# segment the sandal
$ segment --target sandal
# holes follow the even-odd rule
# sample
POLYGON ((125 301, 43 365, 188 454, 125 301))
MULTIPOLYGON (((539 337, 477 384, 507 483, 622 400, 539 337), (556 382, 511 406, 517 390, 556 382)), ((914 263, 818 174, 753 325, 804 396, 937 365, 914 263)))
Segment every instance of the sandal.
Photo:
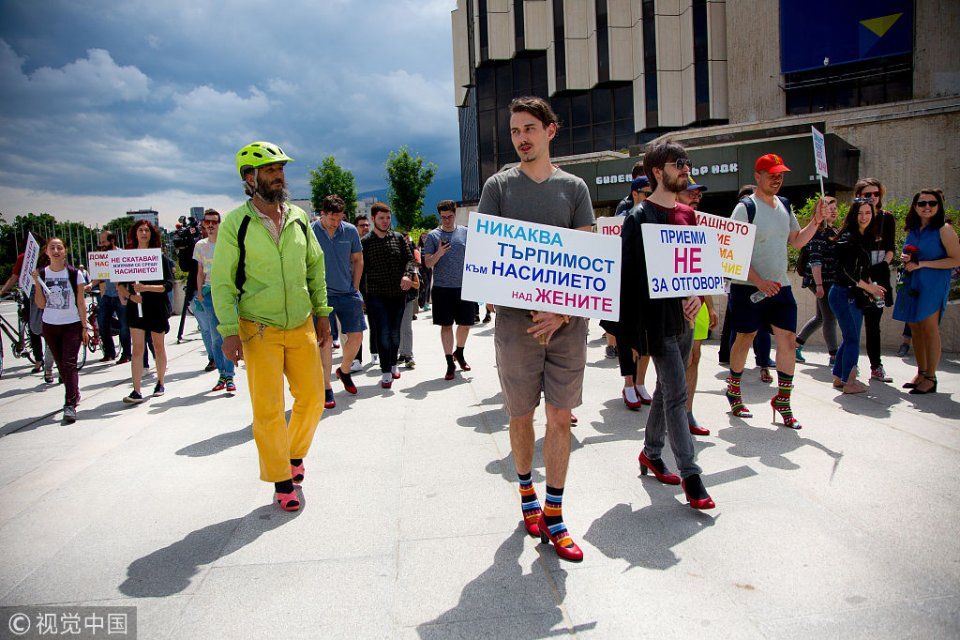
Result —
POLYGON ((762 367, 760 374, 760 381, 763 383, 768 384, 773 382, 773 378, 770 372, 768 367, 762 367))
POLYGON ((305 468, 303 462, 299 465, 295 466, 291 464, 291 470, 292 480, 295 485, 299 485, 303 482, 305 475, 305 468))
POLYGON ((293 512, 300 510, 300 502, 296 491, 288 493, 275 493, 275 500, 284 511, 293 512))

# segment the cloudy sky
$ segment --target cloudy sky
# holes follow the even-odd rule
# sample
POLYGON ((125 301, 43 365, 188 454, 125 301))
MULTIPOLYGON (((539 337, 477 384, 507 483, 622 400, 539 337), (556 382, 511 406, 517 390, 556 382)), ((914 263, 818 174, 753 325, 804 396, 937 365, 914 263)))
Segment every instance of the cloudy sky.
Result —
POLYGON ((0 209, 7 220, 26 211, 46 211, 62 219, 103 222, 134 208, 155 207, 168 226, 192 204, 225 208, 239 203, 242 195, 232 156, 245 142, 261 139, 276 142, 295 159, 287 174, 294 197, 309 194, 307 171, 329 153, 356 174, 360 191, 385 186, 383 162, 388 152, 404 144, 439 165, 438 177, 459 175, 457 117, 453 104, 450 14, 456 0, 327 0, 275 2, 184 0, 99 2, 0 0, 0 209))

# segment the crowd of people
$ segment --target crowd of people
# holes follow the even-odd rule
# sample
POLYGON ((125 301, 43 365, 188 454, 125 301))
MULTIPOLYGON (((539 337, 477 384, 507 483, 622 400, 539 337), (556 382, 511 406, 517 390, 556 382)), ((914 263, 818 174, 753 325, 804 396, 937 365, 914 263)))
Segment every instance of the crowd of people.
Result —
MULTIPOLYGON (((419 312, 431 311, 445 359, 436 372, 446 381, 471 368, 465 357, 470 328, 495 316, 494 349, 520 495, 521 519, 529 535, 551 543, 560 557, 576 562, 584 557, 564 522, 562 507, 575 409, 582 402, 588 319, 571 315, 487 305, 481 322, 479 303, 463 298, 462 280, 469 233, 456 219, 456 203, 447 199, 437 204, 440 225, 415 241, 394 229, 391 208, 382 202, 348 223, 342 198, 327 195, 316 220, 289 201, 284 168, 292 159, 270 142, 253 142, 236 153, 236 169, 248 200, 224 216, 210 208, 203 214, 204 239, 195 245, 196 295, 192 305, 216 381, 211 391, 236 391, 235 368, 244 359, 261 479, 274 485, 274 501, 287 512, 300 509, 307 454, 323 411, 337 406, 335 389, 354 396, 359 390, 351 375, 363 368, 365 330, 371 363, 380 366, 380 388, 387 390, 401 377, 400 366, 415 367, 412 323, 419 312), (533 485, 534 414, 543 399, 547 423, 543 449, 547 485, 542 504, 533 485), (284 377, 294 400, 289 419, 285 417, 284 377)), ((734 418, 752 418, 740 389, 750 347, 765 379, 775 366, 777 387, 769 406, 787 428, 802 428, 791 404, 796 362, 804 362, 803 345, 820 328, 830 355, 835 388, 851 395, 867 390, 858 377, 860 335, 865 323, 872 380, 890 382, 881 361, 880 320, 886 306, 910 329, 918 373, 904 385, 913 394, 936 393, 940 346, 938 323, 946 307, 952 270, 960 265, 960 241, 945 217, 944 194, 933 188, 916 193, 905 220, 907 240, 897 255, 895 218, 883 209, 884 186, 872 177, 858 181, 847 216, 838 221, 838 198, 824 194, 805 227, 779 192, 789 168, 778 154, 764 154, 754 162, 755 185, 746 185, 729 217, 756 226, 756 237, 748 277, 730 282, 726 301, 708 296, 650 297, 642 225, 697 225, 695 210, 705 189, 690 177, 691 161, 681 144, 653 144, 633 170, 630 192, 614 213, 622 217, 620 318, 600 323, 607 335, 607 357, 618 358, 623 402, 631 412, 649 404, 639 465, 661 482, 680 486, 693 509, 715 508, 697 465, 693 437, 711 434, 693 415, 701 347, 723 315, 720 360, 730 368, 724 391, 734 418), (817 311, 797 332, 797 300, 788 271, 789 246, 800 250, 799 270, 817 311), (678 468, 672 472, 661 457, 668 442, 678 468), (657 374, 652 394, 644 386, 650 363, 657 374), (894 296, 893 275, 897 256, 903 265, 894 296)), ((173 265, 164 257, 162 279, 136 283, 85 282, 67 262, 64 241, 53 237, 44 244, 43 261, 33 273, 33 305, 42 312, 42 331, 65 386, 64 420, 75 421, 80 398, 75 353, 89 338, 84 292, 91 288, 99 293, 98 321, 103 333, 103 360, 131 364, 132 391, 122 401, 135 404, 145 401, 141 385, 148 350, 153 351, 157 378, 152 395, 163 396, 173 265), (119 324, 120 358, 113 343, 111 325, 119 324)), ((550 162, 550 145, 560 123, 546 100, 518 97, 509 105, 510 133, 520 163, 487 179, 477 210, 489 215, 591 232, 596 221, 586 183, 550 162)), ((148 221, 138 221, 128 232, 126 248, 159 248, 160 232, 148 221)), ((117 248, 115 235, 104 231, 99 242, 102 250, 117 248)))

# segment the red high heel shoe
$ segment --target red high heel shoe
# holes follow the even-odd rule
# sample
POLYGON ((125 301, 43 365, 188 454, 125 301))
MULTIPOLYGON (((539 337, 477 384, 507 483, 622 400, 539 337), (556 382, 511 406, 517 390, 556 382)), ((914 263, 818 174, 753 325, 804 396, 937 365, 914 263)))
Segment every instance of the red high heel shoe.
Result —
POLYGON ((626 394, 626 390, 622 390, 622 396, 623 400, 627 408, 634 411, 638 411, 643 405, 643 401, 638 396, 638 400, 635 403, 629 400, 626 394))
POLYGON ((689 432, 694 435, 703 436, 709 436, 711 431, 698 425, 688 424, 689 432))
POLYGON ((294 512, 300 510, 300 502, 296 491, 288 493, 275 493, 275 500, 283 511, 294 512))
POLYGON ((716 506, 714 502, 707 492, 699 475, 695 474, 683 480, 681 484, 688 502, 692 508, 702 510, 712 509, 716 506))
POLYGON ((658 460, 659 465, 651 461, 642 450, 637 459, 641 466, 641 475, 647 475, 648 468, 653 473, 657 480, 664 484, 673 485, 677 485, 681 484, 681 480, 678 475, 668 472, 662 460, 658 460))
POLYGON ((528 535, 534 538, 540 537, 539 520, 542 514, 542 510, 538 509, 532 510, 523 513, 524 526, 528 535))
POLYGON ((560 537, 554 537, 550 532, 542 513, 541 514, 538 523, 539 534, 541 539, 541 543, 552 543, 554 549, 558 556, 562 559, 574 562, 579 562, 583 560, 583 553, 579 546, 574 543, 567 532, 562 533, 560 537), (570 546, 563 546, 568 541, 570 546))
POLYGON ((771 399, 770 404, 773 411, 772 421, 776 422, 776 414, 780 413, 785 427, 797 430, 802 428, 801 422, 793 416, 789 400, 778 402, 779 395, 771 399))
POLYGON ((305 477, 305 467, 302 463, 296 466, 291 465, 291 472, 292 480, 295 485, 301 485, 305 477))

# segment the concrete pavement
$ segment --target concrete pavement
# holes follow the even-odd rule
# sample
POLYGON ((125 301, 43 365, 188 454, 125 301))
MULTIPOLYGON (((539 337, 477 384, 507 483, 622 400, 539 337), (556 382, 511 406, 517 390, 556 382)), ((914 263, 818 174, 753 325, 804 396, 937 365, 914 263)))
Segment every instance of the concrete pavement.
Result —
MULTIPOLYGON (((61 426, 62 387, 46 385, 20 361, 9 361, 0 389, 0 606, 58 603, 137 606, 140 638, 539 638, 573 636, 588 638, 954 638, 960 635, 960 496, 956 485, 960 468, 960 361, 948 354, 936 396, 908 396, 898 386, 911 375, 912 360, 887 356, 885 363, 896 384, 872 384, 868 396, 844 397, 831 388, 825 353, 807 351, 808 364, 798 366, 795 411, 805 426, 800 432, 773 425, 765 404, 776 390, 759 382, 755 369, 745 373, 745 398, 757 417, 744 421, 727 415, 716 344, 706 344, 695 411, 712 436, 698 438, 698 460, 718 509, 700 514, 685 506, 681 490, 640 476, 636 461, 648 408, 630 413, 622 404, 616 361, 604 358, 601 331, 592 323, 583 404, 579 409, 564 505, 565 520, 587 556, 582 564, 567 564, 523 533, 508 434, 494 364, 492 324, 476 329, 466 351, 474 370, 445 383, 438 331, 424 312, 414 324, 417 365, 385 392, 378 388, 375 368, 355 376, 361 393, 349 398, 336 381, 338 407, 325 413, 307 461, 303 511, 287 515, 271 505, 272 487, 259 481, 244 371, 239 369, 237 394, 209 393, 217 375, 201 373, 206 357, 191 319, 185 344, 171 344, 167 394, 132 408, 120 403, 129 390, 129 369, 90 361, 81 374, 80 421, 61 426)), ((543 464, 538 454, 534 478, 543 497, 543 464)), ((535 428, 543 437, 542 409, 535 428)))

